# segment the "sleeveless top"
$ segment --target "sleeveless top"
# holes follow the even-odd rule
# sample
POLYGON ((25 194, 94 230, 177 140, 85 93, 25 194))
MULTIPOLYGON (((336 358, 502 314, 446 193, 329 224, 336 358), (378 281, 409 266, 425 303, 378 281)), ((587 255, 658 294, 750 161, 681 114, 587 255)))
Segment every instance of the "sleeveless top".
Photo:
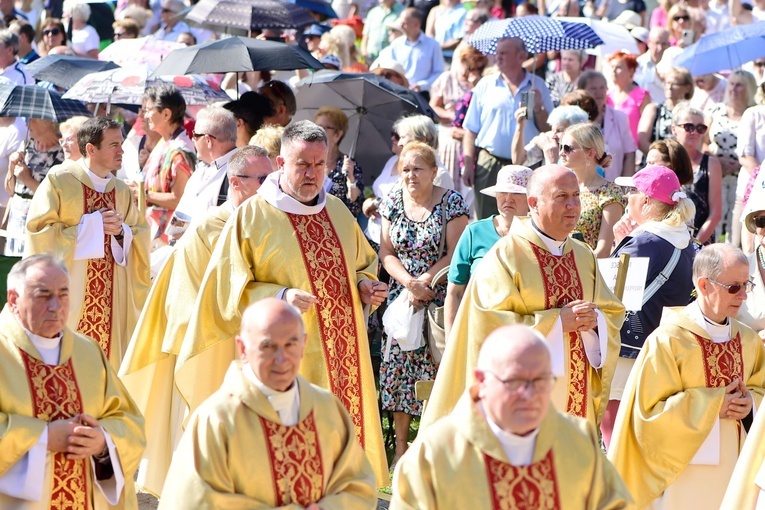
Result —
POLYGON ((661 103, 658 107, 652 131, 651 142, 664 139, 673 138, 671 131, 672 121, 672 110, 666 106, 666 103, 661 103))
MULTIPOLYGON (((694 229, 696 234, 709 216, 709 181, 708 168, 709 154, 704 154, 699 165, 698 172, 694 172, 694 183, 683 186, 684 190, 696 207, 696 213, 694 221, 694 229)), ((707 244, 714 243, 714 235, 711 236, 707 244)))

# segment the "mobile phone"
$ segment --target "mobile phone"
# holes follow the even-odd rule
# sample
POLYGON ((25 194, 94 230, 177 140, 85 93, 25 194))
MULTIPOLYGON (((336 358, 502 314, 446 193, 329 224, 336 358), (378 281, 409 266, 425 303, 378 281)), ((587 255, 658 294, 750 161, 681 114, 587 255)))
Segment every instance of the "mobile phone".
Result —
POLYGON ((533 108, 534 98, 534 90, 527 92, 521 92, 521 107, 527 107, 525 118, 529 118, 529 109, 533 108))
POLYGON ((695 36, 695 32, 692 30, 683 30, 682 33, 682 41, 685 46, 687 46, 693 44, 695 36))

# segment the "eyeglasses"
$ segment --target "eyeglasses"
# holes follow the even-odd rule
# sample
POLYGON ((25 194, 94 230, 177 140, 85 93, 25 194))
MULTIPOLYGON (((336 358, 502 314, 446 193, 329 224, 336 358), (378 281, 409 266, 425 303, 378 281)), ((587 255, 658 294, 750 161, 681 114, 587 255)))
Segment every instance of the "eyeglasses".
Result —
POLYGON ((205 133, 202 133, 192 132, 192 136, 195 141, 201 137, 208 136, 213 139, 217 139, 216 136, 209 134, 205 133))
POLYGON ((674 17, 673 16, 673 21, 681 22, 682 21, 689 21, 690 19, 691 18, 687 15, 678 15, 674 17))
POLYGON ((757 228, 765 228, 765 216, 754 217, 754 223, 757 228))
POLYGON ((561 154, 568 155, 577 150, 579 150, 582 148, 578 147, 574 147, 566 144, 562 144, 559 146, 559 150, 561 154))
POLYGON ((171 10, 173 9, 166 8, 162 8, 161 11, 161 13, 170 13, 175 14, 175 11, 171 10))
POLYGON ((261 185, 264 183, 268 176, 268 174, 260 176, 254 176, 238 174, 233 174, 235 175, 231 175, 231 177, 235 177, 243 179, 257 179, 261 185))
POLYGON ((755 285, 754 281, 750 280, 744 284, 726 285, 711 279, 709 279, 710 282, 723 288, 726 289, 729 294, 734 295, 739 293, 743 288, 746 293, 750 293, 754 289, 755 285))
POLYGON ((494 373, 489 371, 483 372, 492 375, 495 379, 503 384, 507 390, 513 393, 517 393, 520 389, 525 390, 532 388, 537 393, 547 393, 551 391, 556 381, 556 377, 552 375, 544 376, 532 379, 512 379, 504 380, 500 378, 494 373))
POLYGON ((113 37, 114 39, 118 39, 123 37, 127 35, 127 33, 125 32, 114 32, 113 37))
POLYGON ((756 61, 752 64, 756 67, 761 68, 765 68, 765 61, 756 61))
POLYGON ((678 126, 683 128, 686 133, 690 134, 695 131, 701 135, 706 134, 708 127, 704 124, 683 123, 685 124, 678 124, 678 126))
POLYGON ((78 143, 76 137, 68 137, 66 138, 61 138, 59 141, 60 146, 64 147, 70 145, 78 143))
POLYGON ((401 137, 400 136, 397 132, 393 131, 391 133, 391 138, 396 141, 399 141, 401 137))
POLYGON ((56 36, 61 34, 61 31, 57 28, 53 28, 51 29, 47 29, 42 31, 43 36, 56 36))

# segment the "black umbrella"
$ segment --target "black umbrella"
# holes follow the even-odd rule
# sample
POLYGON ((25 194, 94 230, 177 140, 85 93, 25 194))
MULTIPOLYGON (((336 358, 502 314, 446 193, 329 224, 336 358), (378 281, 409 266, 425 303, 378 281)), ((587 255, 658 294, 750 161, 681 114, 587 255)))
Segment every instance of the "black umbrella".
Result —
POLYGON ((227 27, 252 31, 270 28, 275 29, 299 29, 317 22, 306 9, 295 4, 283 2, 276 0, 202 0, 192 8, 185 19, 207 26, 227 27))
POLYGON ((59 93, 34 85, 16 85, 0 84, 0 117, 14 117, 37 118, 47 120, 58 123, 75 116, 93 116, 81 101, 63 99, 59 93))
POLYGON ((391 133, 394 122, 403 115, 423 114, 435 119, 435 114, 421 96, 382 77, 372 74, 345 73, 338 71, 321 71, 303 80, 298 85, 297 102, 298 112, 295 119, 312 119, 319 108, 323 106, 334 106, 344 111, 349 120, 348 132, 341 143, 341 150, 355 159, 361 166, 365 175, 365 182, 371 182, 378 175, 391 155, 391 133))
POLYGON ((290 70, 310 68, 315 69, 323 69, 323 65, 307 51, 295 45, 288 45, 284 43, 237 36, 172 51, 154 71, 153 76, 211 73, 240 72, 259 70, 290 70))
POLYGON ((25 66, 30 75, 40 81, 46 81, 65 89, 69 89, 83 77, 92 73, 118 68, 119 66, 113 62, 80 57, 60 55, 48 55, 37 60, 25 66))

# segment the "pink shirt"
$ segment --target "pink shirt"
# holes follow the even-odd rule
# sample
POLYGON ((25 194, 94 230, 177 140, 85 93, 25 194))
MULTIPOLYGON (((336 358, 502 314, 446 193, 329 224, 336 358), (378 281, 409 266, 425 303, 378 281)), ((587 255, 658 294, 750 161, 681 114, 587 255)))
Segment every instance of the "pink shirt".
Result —
POLYGON ((616 104, 613 100, 610 92, 608 93, 607 102, 607 106, 612 106, 617 110, 626 114, 628 118, 630 131, 636 144, 638 143, 638 125, 640 120, 641 112, 640 107, 645 97, 648 93, 642 88, 635 86, 622 103, 616 104))

